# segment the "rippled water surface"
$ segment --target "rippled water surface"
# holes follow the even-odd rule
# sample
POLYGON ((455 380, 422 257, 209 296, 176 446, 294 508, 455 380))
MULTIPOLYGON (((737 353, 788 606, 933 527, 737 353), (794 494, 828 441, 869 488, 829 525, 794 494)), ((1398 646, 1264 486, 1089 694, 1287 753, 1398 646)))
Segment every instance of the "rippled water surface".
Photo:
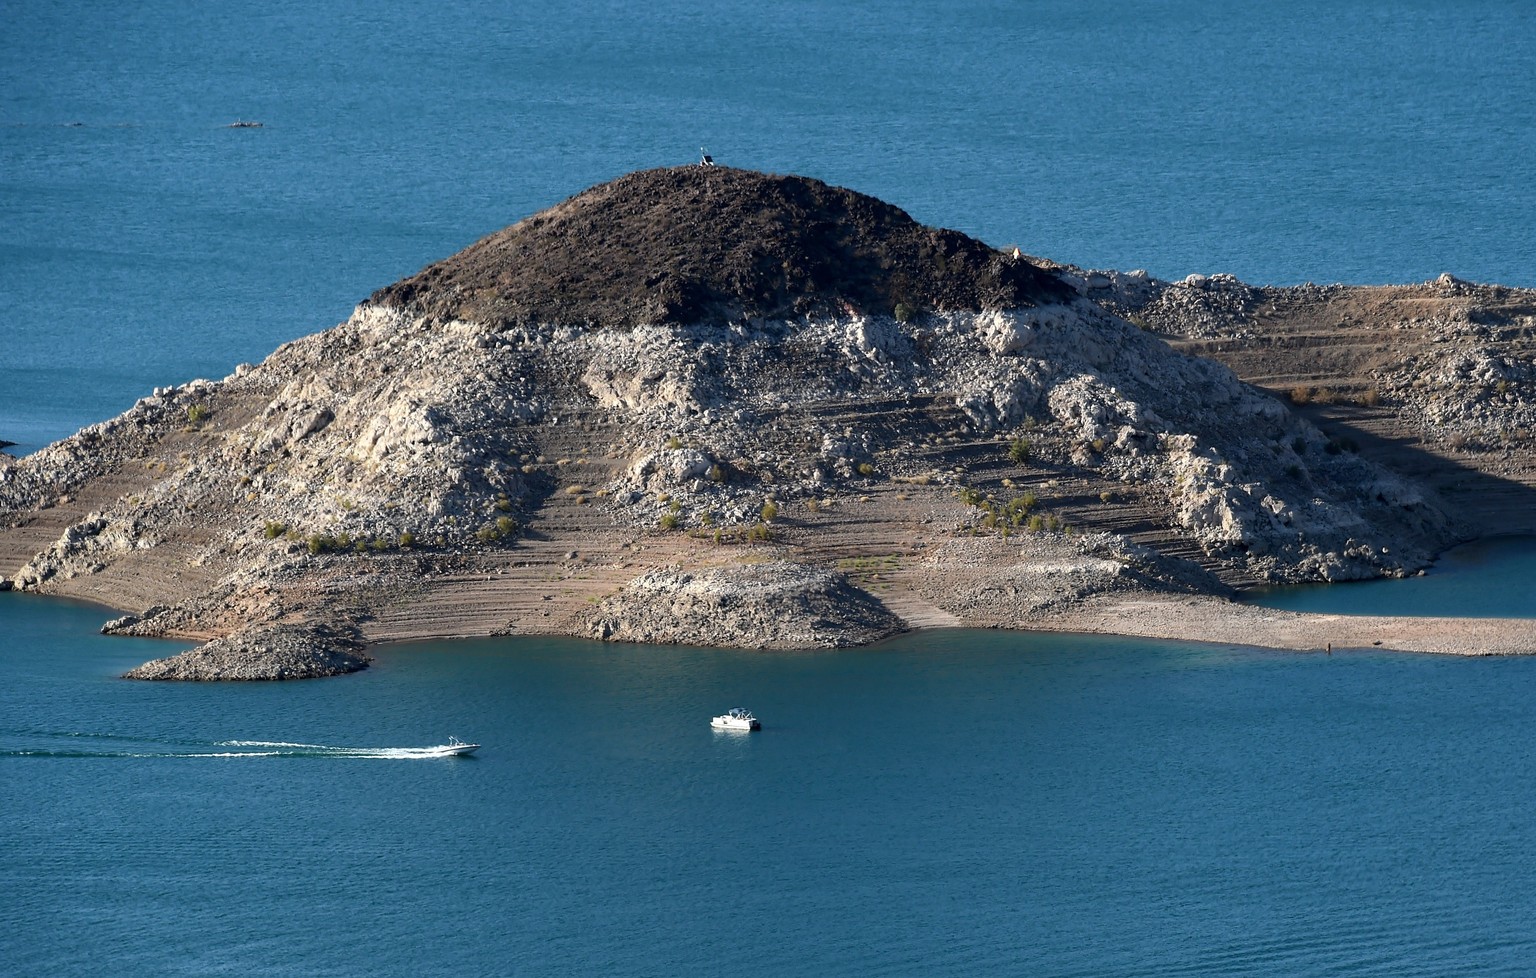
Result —
POLYGON ((869 650, 786 655, 512 639, 382 649, 377 667, 349 678, 290 684, 146 685, 113 677, 165 645, 93 636, 100 610, 0 594, 0 959, 17 975, 701 974, 733 962, 763 975, 999 973, 1065 975, 1527 975, 1536 952, 1528 924, 1536 913, 1536 824, 1527 816, 1536 764, 1536 661, 1361 653, 1317 656, 1095 638, 964 632, 919 635, 869 650), (450 733, 485 744, 473 759, 413 759, 397 749, 442 743, 450 733), (765 719, 758 735, 712 732, 708 716, 739 704, 765 719))

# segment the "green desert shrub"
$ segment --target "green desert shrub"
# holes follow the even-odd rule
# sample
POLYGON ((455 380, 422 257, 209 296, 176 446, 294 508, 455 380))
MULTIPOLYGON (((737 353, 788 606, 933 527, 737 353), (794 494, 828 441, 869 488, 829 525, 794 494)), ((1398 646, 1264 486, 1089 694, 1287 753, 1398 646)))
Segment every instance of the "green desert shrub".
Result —
POLYGON ((518 521, 508 516, 503 516, 480 527, 476 532, 476 538, 480 541, 486 543, 495 542, 509 539, 515 536, 520 529, 518 521))
POLYGON ((1022 524, 1037 502, 1035 495, 1028 492, 1008 502, 1003 511, 1009 523, 1016 526, 1022 524))

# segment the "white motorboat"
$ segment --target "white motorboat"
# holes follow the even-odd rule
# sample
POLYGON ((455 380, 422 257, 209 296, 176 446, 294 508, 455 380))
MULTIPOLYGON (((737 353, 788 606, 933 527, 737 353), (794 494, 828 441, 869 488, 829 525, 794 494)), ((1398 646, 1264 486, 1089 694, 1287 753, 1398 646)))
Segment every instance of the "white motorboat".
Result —
POLYGON ((711 725, 714 729, 749 731, 761 730, 760 721, 754 717, 752 713, 744 709, 734 708, 723 714, 712 718, 711 725))
POLYGON ((469 756, 482 745, 465 743, 450 735, 448 744, 426 748, 425 750, 434 756, 469 756))

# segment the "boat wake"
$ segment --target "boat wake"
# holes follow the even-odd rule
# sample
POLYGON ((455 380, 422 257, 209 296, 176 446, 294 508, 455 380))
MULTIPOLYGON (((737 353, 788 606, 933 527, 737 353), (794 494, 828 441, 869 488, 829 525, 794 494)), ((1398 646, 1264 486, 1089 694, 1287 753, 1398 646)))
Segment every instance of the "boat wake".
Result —
POLYGON ((358 747, 279 741, 233 740, 212 742, 61 731, 0 731, 0 757, 109 758, 355 758, 404 760, 467 756, 466 745, 452 744, 428 747, 358 747))
POLYGON ((212 756, 288 756, 343 757, 392 759, 424 759, 450 756, 462 752, 455 749, 458 745, 449 745, 425 747, 388 747, 366 748, 283 742, 249 741, 224 741, 219 746, 241 748, 246 750, 209 755, 212 756))

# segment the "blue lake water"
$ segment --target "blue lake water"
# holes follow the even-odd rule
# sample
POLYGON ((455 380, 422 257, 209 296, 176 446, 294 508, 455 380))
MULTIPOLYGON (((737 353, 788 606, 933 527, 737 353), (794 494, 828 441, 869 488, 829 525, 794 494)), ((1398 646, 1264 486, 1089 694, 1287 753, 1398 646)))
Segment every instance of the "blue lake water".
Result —
POLYGON ((867 650, 785 655, 518 638, 384 648, 374 669, 342 679, 289 684, 136 684, 113 677, 164 645, 92 636, 101 610, 0 594, 0 824, 0 957, 10 975, 703 974, 736 965, 764 975, 1528 975, 1535 956, 1536 823, 1527 816, 1536 760, 1536 662, 1360 652, 1319 656, 1133 640, 979 632, 923 633, 867 650), (452 733, 485 744, 471 760, 401 760, 368 754, 444 741, 452 733), (707 718, 733 704, 752 707, 767 725, 758 735, 715 733, 707 718))
MULTIPOLYGON (((376 668, 346 679, 280 686, 128 684, 121 671, 181 646, 96 636, 102 610, 0 593, 0 972, 10 975, 692 974, 742 968, 765 975, 1529 975, 1536 831, 1529 816, 1536 662, 1353 653, 1322 657, 1139 641, 964 632, 918 636, 859 652, 782 655, 508 640, 381 649, 376 668), (452 735, 486 743, 470 761, 370 757, 452 735), (746 738, 712 734, 707 716, 739 703, 763 715, 768 729, 746 738)), ((580 189, 637 168, 691 161, 702 143, 723 163, 819 177, 897 202, 916 217, 1063 261, 1179 275, 1226 270, 1260 283, 1421 281, 1441 273, 1536 287, 1536 6, 1517 0, 1316 0, 1236 7, 1188 0, 946 4, 913 0, 502 4, 329 0, 101 5, 15 0, 0 53, 0 436, 28 451, 124 409, 154 386, 223 375, 288 340, 341 321, 366 294, 580 189)), ((1516 606, 1527 570, 1472 587, 1516 606)), ((1403 588, 1464 579, 1438 572, 1403 588)))
POLYGON ((921 219, 1067 262, 1148 270, 1163 277, 1224 270, 1261 283, 1422 281, 1446 271, 1477 280, 1536 286, 1536 6, 1522 0, 1316 0, 1240 6, 1185 0, 1055 0, 950 4, 927 0, 493 3, 422 4, 395 0, 236 0, 216 6, 152 0, 108 13, 77 1, 13 0, 0 70, 0 436, 29 450, 124 409, 154 386, 222 375, 289 339, 335 324, 369 293, 587 186, 637 168, 690 162, 702 143, 723 163, 817 177, 891 200, 921 219), (237 118, 264 122, 264 129, 224 129, 237 118))
POLYGON ((1301 585, 1258 592, 1247 598, 1255 604, 1287 610, 1339 614, 1475 617, 1536 617, 1536 538, 1528 537, 1490 538, 1457 547, 1440 556, 1424 575, 1400 580, 1386 579, 1330 585, 1301 585))

